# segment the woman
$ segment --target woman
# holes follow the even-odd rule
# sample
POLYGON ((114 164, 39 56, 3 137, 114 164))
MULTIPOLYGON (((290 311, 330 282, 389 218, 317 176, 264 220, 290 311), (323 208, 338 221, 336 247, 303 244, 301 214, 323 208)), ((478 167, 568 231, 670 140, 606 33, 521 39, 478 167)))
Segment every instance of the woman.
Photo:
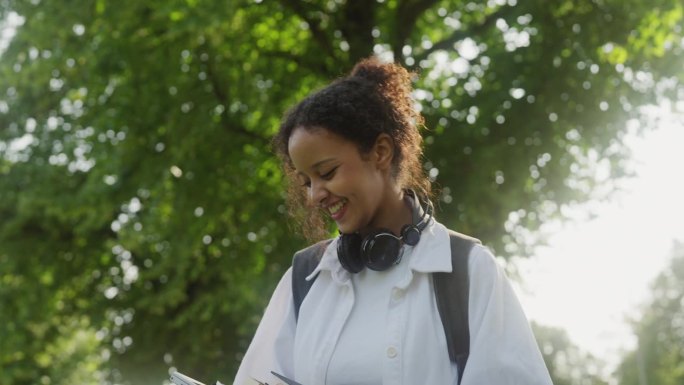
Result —
POLYGON ((421 166, 422 140, 417 127, 423 122, 411 97, 410 74, 400 66, 367 59, 357 64, 349 76, 338 80, 303 100, 287 114, 274 143, 291 181, 292 212, 300 213, 305 209, 312 215, 302 221, 309 233, 317 231, 325 236, 325 215, 336 223, 340 236, 321 244, 320 261, 307 279, 313 283, 304 298, 293 299, 292 267, 285 273, 274 293, 238 371, 234 384, 280 381, 270 373, 276 372, 305 385, 340 384, 458 384, 552 384, 526 318, 505 276, 488 250, 480 245, 473 246, 466 255, 469 280, 467 307, 471 351, 464 370, 450 358, 450 347, 436 303, 439 299, 432 284, 433 274, 452 270, 450 231, 433 218, 429 201, 430 183, 421 166))

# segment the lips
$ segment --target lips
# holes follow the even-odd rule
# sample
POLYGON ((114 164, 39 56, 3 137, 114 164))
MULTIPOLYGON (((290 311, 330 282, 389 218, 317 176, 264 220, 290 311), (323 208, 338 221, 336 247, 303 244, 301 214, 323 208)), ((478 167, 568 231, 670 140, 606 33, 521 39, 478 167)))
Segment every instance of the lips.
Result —
POLYGON ((346 206, 347 200, 343 199, 327 207, 327 209, 333 220, 339 220, 344 214, 346 210, 346 206))

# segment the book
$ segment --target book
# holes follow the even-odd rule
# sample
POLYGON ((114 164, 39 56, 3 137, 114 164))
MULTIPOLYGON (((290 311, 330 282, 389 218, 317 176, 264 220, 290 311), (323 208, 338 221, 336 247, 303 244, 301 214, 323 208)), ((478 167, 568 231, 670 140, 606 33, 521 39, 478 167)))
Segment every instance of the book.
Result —
MULTIPOLYGON (((177 371, 171 374, 170 380, 173 384, 178 385, 205 385, 205 384, 193 378, 181 373, 177 371)), ((216 381, 214 385, 223 385, 220 381, 216 381)))
MULTIPOLYGON (((170 380, 173 384, 178 385, 205 385, 205 384, 193 378, 181 373, 177 371, 171 374, 170 380)), ((271 371, 272 374, 278 378, 283 381, 288 385, 303 385, 278 373, 271 371)), ((252 378, 257 384, 262 385, 269 385, 268 383, 257 380, 252 378)), ((225 385, 220 382, 216 381, 214 385, 225 385)))
POLYGON ((282 375, 277 373, 273 371, 271 371, 271 373, 280 379, 284 381, 288 385, 303 385, 299 383, 282 375))

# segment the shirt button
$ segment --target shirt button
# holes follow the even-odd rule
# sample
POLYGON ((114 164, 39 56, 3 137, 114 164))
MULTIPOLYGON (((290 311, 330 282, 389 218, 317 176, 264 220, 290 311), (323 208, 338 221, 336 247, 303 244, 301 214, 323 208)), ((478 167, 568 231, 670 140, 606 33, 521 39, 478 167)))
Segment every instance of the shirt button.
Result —
POLYGON ((395 288, 394 290, 393 288, 392 296, 395 301, 398 301, 402 299, 404 294, 404 291, 401 289, 395 288))
POLYGON ((395 358, 398 354, 398 352, 396 348, 394 347, 389 347, 387 350, 387 356, 390 358, 395 358))

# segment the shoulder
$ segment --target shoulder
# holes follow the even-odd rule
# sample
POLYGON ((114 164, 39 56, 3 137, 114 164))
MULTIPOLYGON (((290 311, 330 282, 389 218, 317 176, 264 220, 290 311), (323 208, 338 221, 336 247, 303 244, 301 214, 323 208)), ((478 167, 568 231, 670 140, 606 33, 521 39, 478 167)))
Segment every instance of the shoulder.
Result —
POLYGON ((486 247, 482 245, 475 245, 471 251, 468 263, 468 273, 470 280, 470 289, 472 302, 482 304, 488 303, 494 297, 502 299, 510 299, 515 296, 513 289, 503 267, 491 251, 486 247))
POLYGON ((293 276, 295 281, 299 281, 310 275, 319 265, 326 250, 333 240, 334 239, 328 239, 326 240, 320 241, 296 252, 293 257, 292 264, 293 276))
POLYGON ((471 236, 448 229, 447 229, 452 256, 460 257, 459 256, 467 257, 468 260, 473 259, 469 256, 471 256, 476 249, 481 246, 481 241, 478 239, 471 236))
POLYGON ((472 244, 481 244, 481 241, 478 239, 469 235, 463 234, 447 228, 447 231, 449 235, 449 237, 452 242, 457 241, 461 241, 468 242, 472 244))
POLYGON ((477 244, 472 247, 469 256, 469 273, 474 276, 480 276, 484 275, 495 276, 499 275, 501 268, 496 258, 489 248, 481 244, 477 244))
POLYGON ((464 234, 447 228, 452 254, 457 255, 459 254, 467 256, 468 274, 471 277, 476 277, 480 279, 484 276, 493 279, 499 275, 499 266, 492 252, 478 239, 470 235, 464 234))
POLYGON ((296 252, 293 257, 293 266, 298 264, 305 263, 313 263, 318 264, 327 247, 333 239, 328 239, 326 240, 322 240, 296 252))

